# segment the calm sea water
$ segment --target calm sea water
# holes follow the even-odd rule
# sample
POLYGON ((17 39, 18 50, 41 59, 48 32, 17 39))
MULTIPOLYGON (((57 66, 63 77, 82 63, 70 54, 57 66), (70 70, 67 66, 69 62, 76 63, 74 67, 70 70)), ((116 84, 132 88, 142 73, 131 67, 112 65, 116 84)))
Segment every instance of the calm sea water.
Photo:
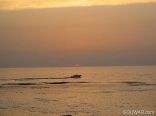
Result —
POLYGON ((52 82, 59 81, 69 82, 76 81, 95 82, 113 82, 132 81, 139 81, 155 83, 156 81, 156 66, 132 66, 128 67, 124 66, 117 67, 113 66, 115 67, 72 67, 52 68, 0 68, 0 82, 1 84, 10 83, 18 83, 23 82, 21 83, 27 82, 31 83, 31 82, 35 83, 40 82, 52 82), (83 78, 79 79, 63 79, 64 77, 68 77, 76 74, 81 74, 83 78))
POLYGON ((51 68, 0 68, 0 116, 68 116, 66 115, 73 116, 122 116, 122 111, 125 110, 133 110, 131 109, 154 111, 156 110, 155 95, 156 97, 156 66, 128 66, 130 67, 122 66, 118 67, 114 66, 115 67, 73 67, 51 68), (81 79, 66 78, 76 74, 82 75, 81 79))

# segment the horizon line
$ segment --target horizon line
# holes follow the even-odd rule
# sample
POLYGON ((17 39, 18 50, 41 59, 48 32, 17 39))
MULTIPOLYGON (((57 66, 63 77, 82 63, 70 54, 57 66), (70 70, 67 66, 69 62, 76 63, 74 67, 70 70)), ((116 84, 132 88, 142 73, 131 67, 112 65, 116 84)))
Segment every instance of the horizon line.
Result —
POLYGON ((75 66, 10 66, 6 67, 8 66, 4 67, 0 67, 0 69, 5 68, 76 68, 91 67, 136 67, 151 66, 156 66, 156 64, 146 64, 148 65, 144 64, 146 65, 89 65, 75 66))

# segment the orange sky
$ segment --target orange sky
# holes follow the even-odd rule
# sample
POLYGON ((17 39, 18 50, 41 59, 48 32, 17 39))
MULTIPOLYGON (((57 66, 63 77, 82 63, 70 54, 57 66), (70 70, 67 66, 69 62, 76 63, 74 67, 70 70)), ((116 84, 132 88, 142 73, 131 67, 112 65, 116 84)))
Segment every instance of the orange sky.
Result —
POLYGON ((76 64, 85 65, 135 65, 156 64, 156 32, 155 34, 156 26, 156 17, 155 13, 156 9, 156 4, 152 3, 146 3, 142 4, 130 4, 117 6, 115 5, 106 6, 90 7, 80 7, 41 9, 17 10, 13 11, 7 10, 1 10, 0 13, 0 67, 21 66, 72 66, 76 64))
POLYGON ((83 6, 88 6, 105 5, 117 5, 124 4, 137 3, 141 3, 156 2, 156 0, 0 0, 0 9, 7 10, 21 9, 38 8, 45 8, 62 7, 66 7, 83 6))

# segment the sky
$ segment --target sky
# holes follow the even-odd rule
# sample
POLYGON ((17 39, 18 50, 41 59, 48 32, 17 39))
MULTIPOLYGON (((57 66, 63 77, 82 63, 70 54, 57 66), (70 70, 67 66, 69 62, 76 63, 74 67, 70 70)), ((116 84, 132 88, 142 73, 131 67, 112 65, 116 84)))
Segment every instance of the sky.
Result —
POLYGON ((66 7, 83 6, 88 6, 105 5, 119 5, 123 4, 138 3, 143 3, 156 2, 156 0, 0 0, 0 9, 3 10, 12 10, 25 9, 32 8, 30 9, 35 8, 45 8, 62 7, 66 7))
MULTIPOLYGON (((65 7, 60 7, 65 4, 60 0, 55 0, 58 6, 57 8, 52 3, 51 7, 42 7, 42 0, 40 4, 33 0, 28 0, 32 2, 27 2, 23 0, 16 2, 17 5, 13 4, 12 0, 0 0, 1 9, 0 10, 0 67, 24 67, 69 66, 73 66, 76 64, 82 66, 99 66, 142 65, 156 65, 156 32, 155 34, 156 26, 156 3, 148 1, 146 1, 151 3, 142 3, 137 0, 132 0, 134 4, 129 4, 129 1, 123 4, 122 0, 113 0, 116 2, 109 3, 98 0, 91 0, 87 3, 87 0, 85 4, 92 4, 93 6, 88 7, 80 5, 65 7), (100 4, 100 6, 94 5, 93 3, 100 4), (109 5, 111 4, 117 4, 115 5, 109 5), (36 5, 39 4, 39 7, 36 5)), ((67 4, 72 3, 72 0, 71 0, 67 4)), ((74 0, 72 4, 76 4, 74 0)))

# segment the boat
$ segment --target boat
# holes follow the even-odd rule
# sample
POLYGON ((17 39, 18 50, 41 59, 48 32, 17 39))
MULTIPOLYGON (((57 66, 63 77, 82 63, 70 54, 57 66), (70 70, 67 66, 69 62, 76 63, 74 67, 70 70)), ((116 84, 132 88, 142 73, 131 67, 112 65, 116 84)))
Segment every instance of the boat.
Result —
POLYGON ((76 79, 81 78, 82 75, 72 75, 74 76, 70 76, 70 78, 75 78, 76 79))

